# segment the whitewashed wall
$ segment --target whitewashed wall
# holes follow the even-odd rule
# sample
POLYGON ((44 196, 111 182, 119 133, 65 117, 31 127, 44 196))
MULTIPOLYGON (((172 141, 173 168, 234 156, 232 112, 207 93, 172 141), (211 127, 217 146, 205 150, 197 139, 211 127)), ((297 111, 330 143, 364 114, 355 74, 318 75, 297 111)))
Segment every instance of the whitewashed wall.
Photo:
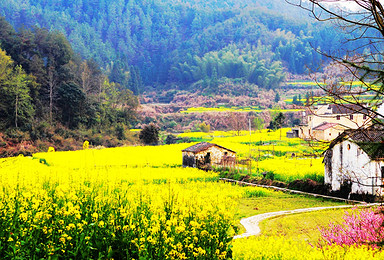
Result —
POLYGON ((331 184, 333 191, 339 190, 342 182, 345 180, 351 180, 352 184, 352 193, 365 193, 377 195, 381 195, 382 189, 379 187, 382 181, 381 178, 381 166, 384 166, 383 162, 372 161, 366 153, 356 144, 347 140, 337 144, 333 147, 332 164, 332 172, 330 175, 326 166, 325 169, 325 184, 331 184))

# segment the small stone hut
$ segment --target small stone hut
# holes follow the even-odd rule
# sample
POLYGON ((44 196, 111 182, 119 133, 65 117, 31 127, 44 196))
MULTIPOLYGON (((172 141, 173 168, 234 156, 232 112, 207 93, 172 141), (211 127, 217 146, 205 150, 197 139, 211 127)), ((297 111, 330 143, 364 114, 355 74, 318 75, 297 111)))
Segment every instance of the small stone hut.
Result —
POLYGON ((209 169, 213 166, 226 167, 234 167, 236 163, 236 152, 216 144, 205 142, 201 142, 182 150, 183 158, 183 167, 196 167, 202 169, 209 169))

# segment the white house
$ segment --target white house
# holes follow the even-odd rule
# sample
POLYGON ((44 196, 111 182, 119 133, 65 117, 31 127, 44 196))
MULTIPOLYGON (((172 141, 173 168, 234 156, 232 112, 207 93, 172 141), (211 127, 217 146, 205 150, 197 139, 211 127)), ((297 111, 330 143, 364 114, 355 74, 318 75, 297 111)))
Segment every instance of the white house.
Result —
POLYGON ((374 195, 384 195, 384 190, 382 186, 384 183, 384 128, 379 128, 370 127, 364 129, 346 130, 330 143, 329 147, 324 153, 325 175, 325 183, 331 185, 332 192, 339 190, 343 182, 347 182, 351 183, 351 193, 361 194, 364 193, 374 195))
POLYGON ((330 141, 347 129, 352 129, 365 128, 371 125, 371 119, 369 115, 372 114, 366 109, 354 104, 327 104, 317 106, 313 111, 311 110, 307 111, 307 125, 299 127, 296 131, 298 132, 298 136, 303 139, 312 139, 330 141))

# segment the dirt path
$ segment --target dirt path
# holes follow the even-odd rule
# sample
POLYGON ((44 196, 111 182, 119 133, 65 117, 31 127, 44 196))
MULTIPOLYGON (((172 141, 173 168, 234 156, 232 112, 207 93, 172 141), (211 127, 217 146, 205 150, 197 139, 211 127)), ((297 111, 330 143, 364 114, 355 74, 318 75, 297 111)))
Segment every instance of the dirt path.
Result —
POLYGON ((359 206, 368 206, 379 205, 377 204, 364 204, 362 205, 345 205, 337 206, 319 207, 299 209, 282 211, 265 213, 246 218, 240 220, 240 223, 245 227, 246 231, 245 233, 238 235, 234 236, 234 239, 247 237, 252 236, 256 236, 260 234, 261 232, 259 225, 260 222, 264 220, 272 217, 292 214, 299 213, 321 210, 339 208, 349 208, 359 206))

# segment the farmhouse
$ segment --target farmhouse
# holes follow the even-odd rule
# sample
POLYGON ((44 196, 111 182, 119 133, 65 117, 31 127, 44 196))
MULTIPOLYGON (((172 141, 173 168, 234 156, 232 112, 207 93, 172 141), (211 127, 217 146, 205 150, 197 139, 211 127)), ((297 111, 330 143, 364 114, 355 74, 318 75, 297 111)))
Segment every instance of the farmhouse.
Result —
POLYGON ((329 147, 324 153, 325 174, 324 179, 326 184, 330 184, 332 191, 340 190, 341 186, 347 183, 351 185, 351 193, 362 194, 364 193, 374 195, 383 195, 384 191, 381 186, 384 184, 384 129, 380 128, 369 127, 365 129, 346 130, 330 143, 329 147))
POLYGON ((334 139, 346 129, 355 129, 368 127, 371 123, 371 119, 369 116, 369 111, 365 108, 363 108, 354 104, 345 104, 341 105, 335 104, 318 105, 314 111, 307 111, 307 125, 299 127, 298 129, 293 129, 293 132, 296 132, 298 136, 303 139, 312 140, 312 139, 330 141, 334 139))
POLYGON ((206 142, 202 142, 182 150, 183 158, 183 167, 196 167, 202 169, 208 169, 213 166, 232 167, 236 164, 236 152, 218 145, 216 144, 206 142))

